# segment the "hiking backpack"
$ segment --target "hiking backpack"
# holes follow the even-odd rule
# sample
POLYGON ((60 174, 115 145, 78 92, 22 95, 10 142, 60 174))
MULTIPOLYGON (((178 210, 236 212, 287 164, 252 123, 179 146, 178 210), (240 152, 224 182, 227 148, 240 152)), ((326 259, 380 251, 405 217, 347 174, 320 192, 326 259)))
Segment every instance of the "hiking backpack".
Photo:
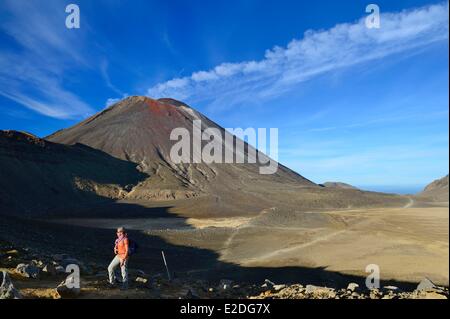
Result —
POLYGON ((137 253, 138 247, 137 243, 133 240, 129 238, 128 239, 129 244, 128 247, 128 255, 131 256, 137 253))

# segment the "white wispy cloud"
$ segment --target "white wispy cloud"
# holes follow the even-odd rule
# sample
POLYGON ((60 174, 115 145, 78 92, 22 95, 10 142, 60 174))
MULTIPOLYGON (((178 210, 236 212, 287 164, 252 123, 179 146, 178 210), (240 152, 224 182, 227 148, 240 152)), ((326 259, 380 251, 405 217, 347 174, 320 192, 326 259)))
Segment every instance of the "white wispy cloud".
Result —
POLYGON ((112 91, 116 93, 117 97, 112 97, 107 99, 105 103, 105 108, 107 108, 112 105, 127 97, 128 97, 128 93, 125 93, 122 91, 112 83, 111 79, 108 72, 109 64, 108 60, 104 59, 103 59, 100 64, 100 71, 103 78, 107 87, 111 89, 112 91))
POLYGON ((108 72, 109 64, 108 60, 104 59, 103 59, 100 64, 100 71, 103 78, 106 84, 106 86, 119 95, 121 95, 123 96, 127 94, 123 92, 113 84, 110 77, 108 72))
POLYGON ((239 63, 224 63, 209 70, 201 70, 186 77, 175 78, 149 88, 147 93, 151 98, 172 97, 192 103, 206 101, 212 106, 231 106, 238 103, 253 101, 259 101, 285 93, 300 83, 322 74, 354 65, 387 57, 394 54, 425 47, 430 44, 448 39, 448 2, 395 13, 384 13, 381 17, 381 29, 368 29, 365 24, 365 17, 354 23, 339 24, 330 29, 317 31, 308 30, 301 39, 294 39, 285 47, 275 47, 266 51, 264 58, 258 61, 247 61, 239 63))
POLYGON ((65 4, 61 2, 47 1, 20 1, 6 0, 0 5, 4 14, 0 24, 0 30, 17 46, 15 50, 0 47, 0 94, 32 110, 51 117, 60 118, 73 118, 82 117, 92 113, 92 109, 75 94, 64 87, 64 79, 67 72, 71 71, 74 66, 88 67, 88 63, 81 53, 82 32, 66 29, 65 24, 65 4))

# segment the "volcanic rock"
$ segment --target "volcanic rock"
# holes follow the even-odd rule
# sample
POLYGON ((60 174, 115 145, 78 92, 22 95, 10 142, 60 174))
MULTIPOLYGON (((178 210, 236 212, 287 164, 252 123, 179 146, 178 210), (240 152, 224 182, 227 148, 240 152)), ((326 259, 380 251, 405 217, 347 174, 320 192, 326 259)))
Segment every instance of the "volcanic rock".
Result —
POLYGON ((18 273, 25 277, 30 278, 36 279, 39 277, 40 269, 37 267, 32 263, 28 264, 22 264, 24 263, 17 265, 16 270, 18 273))
POLYGON ((22 295, 21 294, 14 286, 11 280, 9 275, 6 271, 2 271, 1 273, 0 271, 0 284, 1 282, 0 289, 0 299, 22 299, 22 295))

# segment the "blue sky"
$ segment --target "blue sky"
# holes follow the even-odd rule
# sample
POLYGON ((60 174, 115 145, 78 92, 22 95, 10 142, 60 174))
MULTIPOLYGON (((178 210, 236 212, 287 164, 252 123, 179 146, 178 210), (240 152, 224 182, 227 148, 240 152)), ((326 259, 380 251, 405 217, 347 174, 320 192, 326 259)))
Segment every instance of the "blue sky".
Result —
POLYGON ((279 129, 279 161, 316 182, 340 181, 375 190, 411 192, 448 173, 449 158, 448 123, 448 2, 432 1, 375 1, 381 12, 381 29, 367 29, 364 23, 367 1, 274 1, 270 0, 184 1, 110 1, 2 0, 0 4, 0 129, 17 129, 44 136, 73 124, 102 109, 108 104, 127 95, 169 96, 183 100, 224 127, 275 127, 279 129), (70 3, 78 3, 81 13, 81 29, 65 28, 65 7, 70 3))

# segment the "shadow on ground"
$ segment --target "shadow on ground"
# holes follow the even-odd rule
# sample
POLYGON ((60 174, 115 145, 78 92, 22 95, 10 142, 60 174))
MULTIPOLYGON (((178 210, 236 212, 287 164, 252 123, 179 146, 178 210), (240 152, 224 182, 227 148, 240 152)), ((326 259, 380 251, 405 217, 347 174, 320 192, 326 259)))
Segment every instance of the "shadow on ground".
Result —
MULTIPOLYGON (((365 277, 349 275, 331 271, 322 268, 294 267, 243 267, 239 265, 219 260, 219 254, 211 250, 171 244, 159 237, 145 234, 140 231, 131 230, 128 235, 139 243, 139 252, 131 259, 130 268, 141 269, 150 274, 160 273, 164 275, 165 271, 161 256, 161 250, 165 253, 170 270, 175 277, 181 278, 185 277, 202 279, 213 282, 223 279, 230 279, 245 283, 261 283, 267 278, 277 283, 294 283, 320 285, 337 288, 346 287, 349 282, 355 282, 363 286, 365 282, 365 277)), ((112 250, 115 237, 115 230, 89 227, 74 226, 54 223, 50 221, 30 219, 25 219, 9 216, 0 216, 0 240, 12 242, 21 247, 26 247, 47 254, 66 253, 86 263, 93 262, 106 268, 113 256, 112 250)), ((165 217, 169 218, 175 216, 168 211, 170 207, 148 208, 134 204, 114 203, 107 203, 106 207, 91 210, 92 218, 103 217, 116 220, 119 227, 121 219, 165 217)), ((392 280, 380 283, 384 285, 393 285, 405 290, 412 290, 416 287, 417 283, 404 282, 392 280)), ((184 222, 186 228, 192 227, 184 222)), ((84 212, 81 217, 87 217, 84 212)))

